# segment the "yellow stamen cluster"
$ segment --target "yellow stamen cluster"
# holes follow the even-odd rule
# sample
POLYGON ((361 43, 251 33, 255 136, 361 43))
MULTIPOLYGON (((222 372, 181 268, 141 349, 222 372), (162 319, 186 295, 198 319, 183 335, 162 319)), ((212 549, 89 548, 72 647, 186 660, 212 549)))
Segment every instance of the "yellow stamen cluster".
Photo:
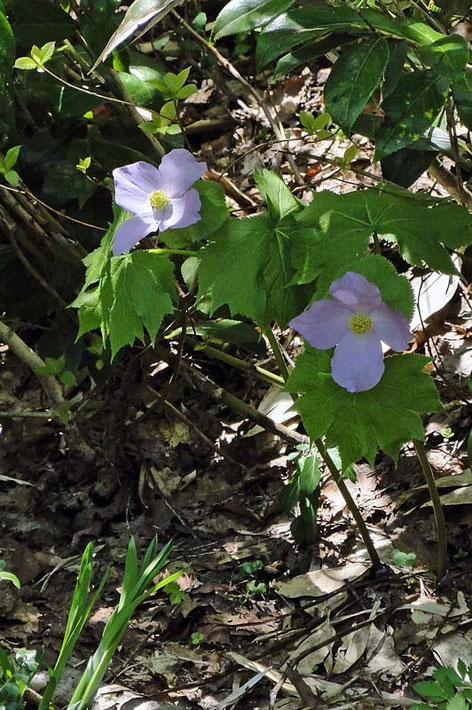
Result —
POLYGON ((162 210, 166 208, 171 202, 170 197, 164 192, 159 190, 151 193, 149 197, 150 204, 153 209, 162 210))
POLYGON ((367 333, 371 331, 373 325, 372 320, 368 315, 362 313, 358 313, 351 316, 349 320, 349 324, 351 331, 357 335, 362 335, 367 333))

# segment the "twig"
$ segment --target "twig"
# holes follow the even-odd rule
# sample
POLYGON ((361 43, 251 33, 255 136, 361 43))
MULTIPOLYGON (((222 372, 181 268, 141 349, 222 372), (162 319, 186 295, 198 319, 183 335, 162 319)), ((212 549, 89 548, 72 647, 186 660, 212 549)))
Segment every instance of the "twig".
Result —
MULTIPOLYGON (((248 470, 246 466, 229 455, 223 452, 220 447, 209 439, 194 422, 167 400, 164 400, 163 404, 177 417, 189 427, 194 430, 196 434, 200 437, 202 441, 220 457, 229 461, 233 464, 245 470, 248 470)), ((154 389, 152 391, 158 396, 158 394, 154 389)))
POLYGON ((437 567, 436 572, 438 582, 445 576, 447 568, 447 532, 444 513, 434 475, 423 444, 420 440, 414 440, 414 447, 422 469, 428 488, 433 508, 436 523, 438 548, 437 553, 437 567))
POLYGON ((57 379, 51 375, 44 375, 38 374, 38 370, 45 367, 45 363, 11 328, 2 321, 0 321, 0 340, 9 346, 12 351, 32 370, 39 379, 52 402, 57 405, 63 404, 64 400, 61 387, 57 379))
POLYGON ((246 361, 236 357, 203 342, 200 342, 193 338, 188 336, 186 340, 186 344, 190 345, 194 350, 202 353, 210 357, 218 360, 243 371, 251 373, 270 383, 270 384, 282 387, 284 386, 284 381, 282 377, 265 369, 258 365, 254 365, 246 361))
POLYGON ((459 190, 457 183, 453 175, 436 159, 429 167, 429 172, 437 181, 456 201, 465 206, 470 210, 472 210, 472 194, 464 185, 462 191, 459 190))
MULTIPOLYGON (((217 60, 235 79, 241 83, 249 94, 251 94, 263 111, 277 139, 282 140, 286 140, 283 126, 278 115, 272 112, 264 98, 240 73, 229 60, 225 57, 202 36, 191 27, 175 10, 171 10, 171 13, 187 32, 195 40, 204 48, 206 52, 212 54, 217 60)), ((287 159, 293 174, 299 184, 303 184, 303 179, 293 158, 290 154, 287 154, 287 159)))
MULTIPOLYGON (((228 392, 214 382, 208 377, 195 369, 188 363, 182 360, 181 367, 186 370, 196 387, 216 401, 222 403, 248 419, 259 425, 264 429, 278 436, 291 445, 305 444, 309 444, 309 438, 278 423, 247 404, 243 400, 228 392)), ((159 345, 154 345, 155 352, 166 362, 172 362, 177 358, 163 347, 159 345)))

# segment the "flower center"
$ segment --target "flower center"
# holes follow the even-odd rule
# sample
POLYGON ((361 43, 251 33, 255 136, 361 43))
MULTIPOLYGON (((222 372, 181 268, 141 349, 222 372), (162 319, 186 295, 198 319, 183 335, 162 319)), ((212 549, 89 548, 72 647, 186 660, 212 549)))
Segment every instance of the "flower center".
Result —
POLYGON ((351 316, 349 320, 349 324, 351 331, 357 335, 362 335, 367 333, 371 331, 373 325, 372 320, 368 315, 362 313, 358 313, 351 316))
POLYGON ((171 202, 171 198, 163 191, 158 190, 152 192, 149 197, 150 204, 153 209, 162 210, 169 206, 171 202))

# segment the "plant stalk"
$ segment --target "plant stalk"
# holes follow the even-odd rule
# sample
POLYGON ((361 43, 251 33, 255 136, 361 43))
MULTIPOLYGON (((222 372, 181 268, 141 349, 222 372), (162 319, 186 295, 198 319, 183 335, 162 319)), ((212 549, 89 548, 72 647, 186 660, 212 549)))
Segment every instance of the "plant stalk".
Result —
MULTIPOLYGON (((338 469, 331 457, 327 451, 321 438, 316 438, 314 443, 338 488, 348 508, 358 527, 361 536, 365 545, 374 570, 378 570, 383 567, 365 522, 360 511, 350 493, 342 474, 338 469)), ((269 341, 281 373, 285 381, 288 379, 289 372, 282 352, 279 344, 271 328, 269 327, 264 331, 269 341)))
POLYGON ((444 513, 435 479, 423 442, 414 439, 414 447, 424 475, 428 488, 433 508, 435 518, 437 533, 437 564, 436 575, 439 582, 445 575, 447 568, 447 532, 444 513))
POLYGON ((162 255, 180 255, 189 257, 194 256, 198 256, 200 252, 193 250, 195 251, 185 249, 159 248, 146 249, 146 251, 152 253, 162 255))

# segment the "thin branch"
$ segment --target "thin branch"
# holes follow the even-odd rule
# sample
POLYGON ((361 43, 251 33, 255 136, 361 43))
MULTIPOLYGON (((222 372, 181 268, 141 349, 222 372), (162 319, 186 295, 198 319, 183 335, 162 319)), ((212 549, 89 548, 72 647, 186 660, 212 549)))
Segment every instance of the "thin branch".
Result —
POLYGON ((414 440, 414 447, 422 469, 428 488, 433 508, 436 523, 438 548, 437 553, 437 564, 436 575, 439 582, 445 575, 447 568, 447 532, 444 513, 434 475, 423 444, 420 440, 414 440))
POLYGON ((45 367, 44 361, 7 325, 2 321, 0 321, 0 341, 8 345, 10 348, 34 373, 38 377, 51 401, 56 405, 61 405, 64 401, 61 385, 54 376, 38 374, 38 370, 45 367))

